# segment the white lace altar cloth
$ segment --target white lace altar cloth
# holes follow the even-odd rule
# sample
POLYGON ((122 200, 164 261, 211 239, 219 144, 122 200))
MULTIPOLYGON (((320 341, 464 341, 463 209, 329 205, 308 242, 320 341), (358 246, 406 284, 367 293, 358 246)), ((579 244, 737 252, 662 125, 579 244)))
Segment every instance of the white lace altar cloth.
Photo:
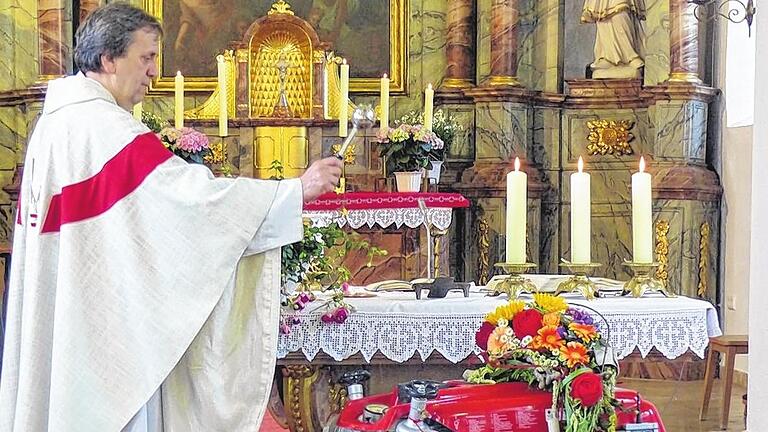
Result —
POLYGON ((437 229, 445 230, 450 226, 452 219, 452 208, 445 208, 434 207, 426 209, 426 213, 418 208, 387 208, 356 210, 332 210, 304 211, 302 216, 311 220, 314 226, 325 227, 335 222, 341 227, 348 225, 354 229, 364 226, 371 228, 377 225, 384 228, 394 225, 399 228, 403 225, 413 228, 431 224, 437 229))
MULTIPOLYGON (((394 362, 405 362, 418 354, 423 361, 436 351, 455 364, 481 351, 475 344, 474 335, 481 323, 485 314, 506 301, 506 296, 488 297, 475 288, 467 299, 460 292, 452 292, 444 299, 415 299, 415 294, 403 292, 377 293, 376 297, 347 299, 356 309, 344 324, 322 324, 319 319, 323 309, 307 313, 296 313, 302 322, 293 326, 289 334, 280 335, 278 345, 278 358, 283 358, 290 352, 301 352, 310 362, 321 350, 338 362, 359 353, 368 361, 378 352, 394 362)), ((629 297, 597 299, 589 302, 577 295, 566 295, 568 302, 575 306, 583 305, 596 310, 608 321, 610 331, 606 332, 606 323, 591 311, 597 325, 610 342, 618 359, 626 357, 637 348, 644 358, 654 347, 667 358, 674 359, 690 350, 703 359, 709 337, 721 335, 717 314, 712 305, 705 301, 685 297, 669 298, 654 294, 638 299, 629 297)))

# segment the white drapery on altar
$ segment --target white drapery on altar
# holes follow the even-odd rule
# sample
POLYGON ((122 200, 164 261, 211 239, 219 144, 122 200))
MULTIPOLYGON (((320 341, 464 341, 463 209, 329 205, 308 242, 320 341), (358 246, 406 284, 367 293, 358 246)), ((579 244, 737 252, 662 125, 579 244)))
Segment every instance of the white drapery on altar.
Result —
MULTIPOLYGON (((416 300, 414 293, 402 292, 377 293, 377 298, 351 298, 346 300, 357 309, 344 324, 322 324, 319 318, 323 311, 319 310, 306 314, 298 313, 302 323, 292 326, 291 333, 279 336, 278 357, 283 359, 288 353, 300 351, 311 361, 321 351, 338 361, 360 353, 368 362, 378 351, 392 361, 403 362, 418 354, 422 361, 436 351, 454 364, 479 351, 473 336, 487 313, 506 301, 506 296, 488 297, 477 289, 473 289, 468 299, 458 292, 449 293, 448 298, 416 300)), ((705 301, 685 297, 667 298, 661 296, 609 298, 586 301, 578 295, 566 296, 570 304, 594 309, 604 316, 610 327, 608 337, 617 357, 624 358, 637 348, 644 357, 654 348, 671 360, 690 351, 703 358, 709 338, 721 334, 717 314, 712 305, 705 301)), ((595 315, 595 320, 601 331, 606 333, 606 323, 595 315)))

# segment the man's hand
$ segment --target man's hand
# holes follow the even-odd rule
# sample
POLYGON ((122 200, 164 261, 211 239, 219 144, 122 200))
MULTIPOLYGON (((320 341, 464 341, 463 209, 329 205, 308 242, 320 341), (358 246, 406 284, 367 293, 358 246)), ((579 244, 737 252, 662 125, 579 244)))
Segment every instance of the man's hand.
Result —
POLYGON ((304 202, 312 201, 324 193, 333 191, 336 187, 340 179, 343 162, 335 157, 329 157, 317 161, 312 164, 300 178, 302 183, 303 196, 304 202))

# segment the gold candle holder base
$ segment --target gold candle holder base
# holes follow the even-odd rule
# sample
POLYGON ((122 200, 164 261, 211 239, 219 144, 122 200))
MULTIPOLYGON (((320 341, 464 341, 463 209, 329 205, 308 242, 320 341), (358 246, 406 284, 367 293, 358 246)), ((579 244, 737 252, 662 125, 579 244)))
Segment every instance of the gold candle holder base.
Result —
POLYGON ((676 297, 676 295, 667 291, 662 281, 655 277, 655 269, 660 265, 657 263, 639 263, 626 261, 623 265, 630 268, 633 275, 631 279, 625 283, 622 295, 626 296, 629 294, 636 298, 642 297, 647 292, 660 292, 666 297, 676 297))
POLYGON ((586 300, 592 300, 596 298, 596 285, 589 278, 589 274, 595 269, 602 266, 598 263, 572 263, 564 260, 559 266, 568 269, 572 276, 558 285, 555 295, 566 293, 579 292, 586 300))
POLYGON ((521 293, 534 293, 539 291, 533 281, 521 275, 529 270, 537 267, 537 264, 531 263, 511 263, 503 262, 494 264, 494 267, 499 268, 508 275, 504 280, 495 286, 494 291, 490 296, 497 296, 502 294, 506 294, 510 300, 518 298, 521 293))

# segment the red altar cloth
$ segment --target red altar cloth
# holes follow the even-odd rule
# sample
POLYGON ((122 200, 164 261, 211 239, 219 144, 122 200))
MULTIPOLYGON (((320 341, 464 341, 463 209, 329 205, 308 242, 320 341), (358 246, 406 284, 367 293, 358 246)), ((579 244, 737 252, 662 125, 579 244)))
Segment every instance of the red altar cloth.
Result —
POLYGON ((425 205, 429 208, 452 208, 469 207, 469 201, 459 193, 421 193, 415 192, 411 193, 365 192, 351 192, 346 194, 326 193, 314 201, 304 204, 303 211, 330 211, 344 208, 348 210, 363 210, 397 208, 419 208, 418 200, 424 200, 425 205))

